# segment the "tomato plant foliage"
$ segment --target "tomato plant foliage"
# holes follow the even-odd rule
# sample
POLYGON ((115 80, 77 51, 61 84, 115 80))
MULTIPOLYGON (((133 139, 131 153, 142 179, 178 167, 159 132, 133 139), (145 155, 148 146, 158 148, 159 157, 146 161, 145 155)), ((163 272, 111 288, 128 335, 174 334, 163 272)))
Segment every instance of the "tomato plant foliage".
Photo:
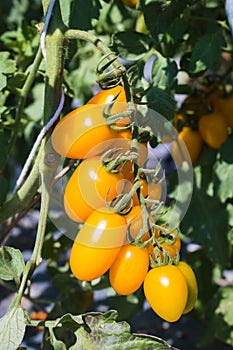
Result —
MULTIPOLYGON (((226 346, 233 346, 232 324, 233 306, 232 270, 233 256, 233 138, 232 115, 228 115, 233 97, 232 1, 212 0, 139 0, 137 4, 118 0, 56 0, 45 36, 46 59, 40 48, 42 32, 50 0, 3 1, 0 10, 0 222, 1 226, 0 239, 1 244, 0 253, 1 305, 5 305, 3 298, 15 295, 8 311, 0 312, 0 348, 12 350, 28 344, 29 333, 25 333, 26 326, 38 330, 37 326, 43 326, 43 349, 105 348, 110 349, 173 349, 166 342, 156 337, 131 333, 129 324, 136 314, 143 311, 145 296, 142 287, 129 295, 118 295, 110 285, 107 268, 96 280, 81 281, 74 277, 69 266, 69 254, 73 242, 60 230, 64 225, 63 192, 60 196, 61 207, 48 207, 48 197, 52 197, 49 189, 63 176, 68 181, 71 177, 72 167, 79 169, 79 160, 65 159, 62 165, 65 175, 57 170, 59 156, 49 152, 50 157, 44 157, 45 144, 49 139, 56 123, 45 132, 45 138, 41 139, 21 184, 17 187, 16 182, 42 128, 47 125, 60 102, 62 89, 66 98, 60 114, 61 119, 73 110, 87 103, 101 88, 119 83, 116 59, 109 68, 106 64, 114 53, 126 71, 134 102, 139 104, 141 112, 145 106, 158 113, 175 125, 175 116, 182 115, 179 136, 195 154, 191 159, 194 177, 192 198, 186 214, 180 224, 182 247, 179 255, 192 267, 198 281, 198 300, 191 314, 182 317, 205 323, 198 341, 192 339, 191 349, 197 342, 204 346, 212 343, 214 348, 216 339, 226 346), (38 265, 45 266, 49 287, 53 291, 53 295, 33 297, 35 272, 38 265), (95 294, 100 290, 108 296, 108 307, 118 311, 95 312, 95 294), (32 320, 29 312, 36 310, 46 312, 47 320, 32 320), (198 134, 198 142, 183 137, 185 130, 191 130, 193 134, 198 134), (213 114, 223 128, 212 133, 208 125, 216 125, 213 114), (55 223, 48 220, 48 209, 56 218, 55 223), (27 227, 36 220, 37 233, 27 227), (29 306, 21 303, 23 296, 31 302, 29 306), (187 96, 191 99, 185 106, 183 102, 187 96), (100 80, 106 72, 108 79, 100 80)), ((178 184, 175 170, 182 165, 182 156, 172 160, 167 154, 165 170, 167 190, 165 207, 169 209, 176 197, 179 185, 182 190, 184 201, 190 190, 186 182, 178 184)), ((156 119, 142 113, 141 124, 150 132, 158 127, 156 119)), ((156 287, 147 287, 147 294, 151 295, 152 305, 157 296, 153 294, 156 287)), ((98 144, 98 132, 90 142, 98 144)), ((185 348, 176 339, 174 346, 185 348)), ((162 333, 155 335, 163 338, 162 327, 157 327, 162 333)), ((76 223, 76 235, 82 224, 76 223)), ((90 256, 90 264, 96 263, 90 256)), ((154 138, 155 145, 161 141, 154 138)), ((103 201, 108 188, 103 192, 103 201)))

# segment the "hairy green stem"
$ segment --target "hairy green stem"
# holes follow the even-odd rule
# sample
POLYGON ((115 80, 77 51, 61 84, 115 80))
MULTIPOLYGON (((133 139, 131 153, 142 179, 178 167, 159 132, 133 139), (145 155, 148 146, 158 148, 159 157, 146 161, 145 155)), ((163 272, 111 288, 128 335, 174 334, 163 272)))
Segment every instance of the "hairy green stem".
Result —
MULTIPOLYGON (((20 305, 24 292, 35 269, 39 264, 41 260, 41 255, 46 227, 48 213, 50 193, 59 161, 59 159, 53 151, 48 142, 49 136, 48 134, 41 143, 40 152, 41 156, 38 162, 38 169, 41 179, 41 204, 38 228, 35 243, 31 257, 31 258, 26 265, 22 280, 17 294, 10 307, 14 307, 20 305)), ((64 31, 65 27, 62 20, 58 1, 56 2, 46 38, 46 67, 44 117, 44 126, 49 121, 54 114, 61 98, 62 84, 62 78, 64 55, 64 31)))
MULTIPOLYGON (((104 55, 108 55, 111 57, 117 56, 113 53, 111 49, 106 46, 99 38, 92 34, 92 33, 80 30, 70 29, 68 29, 65 34, 65 38, 68 40, 72 40, 76 39, 88 41, 89 42, 96 46, 96 48, 100 50, 103 54, 104 55)), ((118 68, 121 66, 123 67, 121 63, 117 60, 112 62, 113 66, 113 67, 118 68)))
POLYGON ((0 212, 0 224, 2 224, 17 213, 21 211, 22 209, 27 207, 31 202, 35 196, 38 190, 39 186, 39 168, 40 152, 39 152, 36 159, 33 167, 32 168, 31 172, 22 187, 6 202, 2 205, 0 212))

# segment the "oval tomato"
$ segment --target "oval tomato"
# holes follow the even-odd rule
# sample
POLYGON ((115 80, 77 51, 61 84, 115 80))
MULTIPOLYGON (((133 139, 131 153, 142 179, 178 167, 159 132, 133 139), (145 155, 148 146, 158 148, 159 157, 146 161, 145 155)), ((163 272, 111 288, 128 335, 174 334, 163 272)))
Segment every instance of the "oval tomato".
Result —
POLYGON ((187 303, 188 295, 188 287, 185 278, 183 274, 176 266, 172 265, 169 265, 152 268, 147 274, 144 281, 144 290, 145 296, 148 302, 156 314, 165 320, 169 322, 174 322, 178 320, 182 315, 184 310, 187 303))
POLYGON ((103 275, 110 267, 116 258, 125 239, 127 227, 125 219, 121 216, 109 210, 104 209, 94 211, 88 218, 78 233, 72 247, 70 255, 70 268, 75 277, 81 280, 89 281, 97 278, 103 275))
POLYGON ((225 119, 221 113, 219 112, 213 112, 215 113, 211 113, 201 116, 198 123, 198 128, 201 136, 205 143, 210 147, 214 149, 219 149, 223 143, 227 140, 227 124, 225 119))
POLYGON ((81 159, 102 153, 111 147, 115 141, 111 139, 118 138, 119 134, 111 128, 105 124, 105 121, 102 114, 102 105, 93 105, 89 104, 80 107, 72 111, 59 121, 54 130, 51 138, 53 146, 56 152, 65 157, 77 159, 81 159))
POLYGON ((190 158, 192 163, 196 162, 199 156, 202 149, 203 141, 201 136, 198 130, 194 130, 189 127, 184 127, 180 133, 179 134, 178 139, 173 142, 172 149, 172 155, 174 159, 177 164, 181 165, 183 161, 186 161, 190 163, 190 158))
POLYGON ((225 97, 220 97, 216 99, 213 101, 214 107, 215 110, 222 113, 222 114, 226 121, 228 127, 233 128, 233 112, 232 114, 233 108, 233 94, 232 94, 228 96, 224 98, 225 97))
POLYGON ((126 102, 126 98, 125 93, 123 86, 119 85, 115 87, 107 90, 101 90, 96 94, 89 100, 88 100, 87 104, 106 104, 111 102, 115 99, 116 102, 126 102))
POLYGON ((111 266, 109 271, 109 275, 110 283, 113 289, 119 294, 124 295, 128 295, 133 293, 139 289, 143 282, 147 273, 149 266, 149 256, 147 248, 140 248, 131 244, 127 244, 122 247, 120 251, 115 260, 111 266))
POLYGON ((198 287, 196 277, 192 269, 189 265, 182 261, 178 261, 180 262, 176 265, 178 269, 182 272, 186 280, 186 281, 188 288, 188 298, 183 314, 185 314, 191 311, 194 307, 197 299, 198 293, 198 287))
POLYGON ((72 220, 79 222, 84 222, 94 210, 99 208, 106 207, 106 197, 108 192, 108 201, 112 200, 123 191, 124 183, 123 175, 119 173, 114 174, 106 170, 102 164, 100 157, 95 157, 89 158, 81 162, 71 176, 65 188, 64 197, 64 207, 67 214, 72 220))
MULTIPOLYGON (((118 113, 126 110, 127 108, 127 103, 124 87, 120 85, 119 85, 115 87, 107 90, 101 90, 88 101, 87 104, 100 104, 104 105, 109 103, 113 101, 114 99, 115 103, 111 108, 111 114, 118 113)), ((123 127, 131 123, 129 122, 131 121, 129 117, 125 117, 116 122, 117 127, 118 126, 123 127)), ((118 131, 124 135, 127 135, 127 138, 132 138, 129 135, 130 130, 126 130, 125 132, 121 131, 118 131)))

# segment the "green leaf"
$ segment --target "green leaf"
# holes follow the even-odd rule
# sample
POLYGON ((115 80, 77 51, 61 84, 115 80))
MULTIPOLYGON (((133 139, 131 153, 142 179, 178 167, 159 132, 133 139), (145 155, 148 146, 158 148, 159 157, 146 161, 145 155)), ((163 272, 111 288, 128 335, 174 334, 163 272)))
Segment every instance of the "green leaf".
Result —
POLYGON ((76 1, 72 1, 72 5, 70 15, 70 27, 75 29, 88 30, 93 29, 92 22, 93 19, 98 19, 101 6, 98 0, 76 0, 76 1))
POLYGON ((1 247, 0 250, 0 278, 4 280, 11 280, 15 279, 16 280, 20 277, 24 270, 25 266, 24 260, 21 252, 17 249, 10 247, 1 247))
POLYGON ((183 36, 185 33, 187 29, 188 24, 187 21, 185 21, 183 17, 178 17, 172 22, 171 23, 168 29, 168 33, 171 38, 172 42, 175 43, 181 40, 182 40, 183 36))
POLYGON ((218 314, 222 314, 223 316, 224 321, 230 326, 233 326, 233 291, 232 287, 226 287, 221 289, 221 300, 217 309, 216 308, 216 313, 218 314))
POLYGON ((217 338, 223 342, 232 346, 233 344, 233 336, 232 317, 233 313, 232 311, 233 291, 232 287, 228 286, 223 286, 225 287, 220 287, 214 297, 207 305, 207 312, 206 319, 208 323, 208 327, 202 339, 201 344, 202 346, 210 343, 213 339, 213 334, 215 339, 217 338))
POLYGON ((18 88, 19 89, 21 89, 26 79, 26 74, 21 72, 16 72, 13 76, 8 79, 7 83, 7 87, 14 93, 19 94, 18 88))
POLYGON ((15 72, 16 70, 16 62, 11 59, 9 59, 10 53, 8 52, 0 52, 0 72, 6 74, 11 74, 15 72))
POLYGON ((51 345, 53 349, 60 350, 66 350, 67 348, 64 342, 60 340, 57 339, 54 333, 54 332, 53 328, 50 327, 48 328, 49 332, 49 342, 51 345))
MULTIPOLYGON (((146 96, 148 104, 148 107, 154 110, 159 113, 167 119, 170 120, 174 117, 176 105, 176 103, 172 94, 169 90, 165 90, 154 86, 149 89, 147 94, 146 96)), ((156 130, 156 125, 153 125, 152 130, 156 130)))
POLYGON ((203 188, 198 189, 195 185, 191 202, 187 212, 181 224, 182 232, 192 232, 194 241, 204 247, 209 257, 215 264, 219 264, 223 267, 227 266, 229 259, 229 245, 227 237, 228 227, 228 215, 223 204, 221 204, 216 196, 210 196, 205 193, 203 188))
POLYGON ((0 74, 0 91, 4 89, 6 87, 7 83, 7 79, 5 75, 1 73, 0 74))
POLYGON ((190 66, 189 68, 192 73, 198 73, 203 71, 209 68, 213 68, 219 62, 221 53, 221 48, 225 43, 221 31, 217 31, 210 34, 206 34, 200 37, 194 46, 192 52, 190 62, 190 66))
POLYGON ((100 1, 102 5, 98 21, 95 20, 96 23, 95 28, 97 33, 105 35, 111 35, 124 30, 127 31, 127 30, 131 31, 135 29, 135 23, 138 13, 138 12, 133 10, 129 7, 125 6, 121 0, 116 0, 112 1, 108 1, 104 2, 100 1))
POLYGON ((25 331, 25 323, 24 312, 22 308, 20 307, 16 307, 18 308, 14 308, 6 313, 0 320, 0 345, 1 349, 8 350, 16 350, 21 343, 23 339, 25 331))
POLYGON ((90 349, 122 350, 134 350, 143 349, 164 350, 173 349, 167 343, 155 337, 143 335, 130 334, 130 325, 125 322, 116 322, 117 312, 110 311, 105 314, 92 313, 82 318, 85 322, 85 327, 80 327, 75 333, 77 337, 77 343, 70 349, 75 350, 79 344, 80 349, 90 349))
POLYGON ((72 0, 68 0, 64 1, 63 0, 59 0, 60 7, 62 18, 63 21, 65 25, 69 26, 70 13, 71 9, 71 5, 73 1, 72 0))
POLYGON ((178 68, 176 63, 173 59, 164 57, 158 52, 156 52, 157 58, 154 60, 152 68, 152 79, 155 86, 162 89, 168 88, 172 87, 172 86, 175 81, 178 72, 178 68))
POLYGON ((113 51, 117 52, 119 55, 121 57, 128 60, 138 60, 144 56, 149 50, 149 46, 150 42, 147 35, 140 33, 132 31, 126 31, 124 32, 120 32, 116 33, 113 37, 113 51))
POLYGON ((228 198, 233 198, 233 175, 232 177, 233 171, 233 163, 231 164, 221 160, 220 160, 215 163, 214 172, 214 181, 215 193, 217 194, 223 204, 228 198))
MULTIPOLYGON (((99 350, 103 349, 108 350, 137 350, 141 349, 146 350, 146 349, 161 350, 170 350, 174 349, 164 341, 156 337, 145 335, 139 335, 130 333, 130 327, 128 323, 124 322, 117 322, 117 311, 112 310, 105 313, 93 312, 82 315, 74 316, 70 314, 67 314, 56 320, 52 326, 50 321, 49 331, 50 335, 48 339, 49 345, 53 344, 56 349, 64 349, 75 350, 80 349, 99 350), (69 346, 64 340, 61 332, 58 340, 56 330, 53 330, 58 326, 60 331, 62 328, 64 333, 70 330, 76 337, 75 343, 69 346)), ((49 349, 54 347, 46 347, 43 349, 49 349)))
POLYGON ((159 39, 158 34, 162 33, 163 34, 167 32, 169 28, 177 19, 187 6, 188 0, 159 1, 153 0, 155 1, 140 1, 139 8, 142 9, 144 14, 146 27, 150 32, 153 37, 156 41, 159 39))

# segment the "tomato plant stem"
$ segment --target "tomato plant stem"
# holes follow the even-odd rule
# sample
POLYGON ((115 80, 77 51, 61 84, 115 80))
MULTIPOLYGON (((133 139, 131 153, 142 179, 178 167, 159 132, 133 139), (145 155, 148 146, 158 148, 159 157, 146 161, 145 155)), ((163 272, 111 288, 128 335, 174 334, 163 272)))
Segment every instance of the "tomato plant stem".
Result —
POLYGON ((96 46, 96 48, 100 50, 103 54, 104 55, 109 55, 109 59, 112 59, 115 55, 116 59, 112 64, 116 68, 123 65, 117 60, 117 56, 111 50, 111 49, 106 46, 105 45, 99 38, 92 34, 88 32, 82 30, 78 30, 70 29, 65 32, 65 37, 67 40, 71 40, 78 39, 87 41, 91 43, 96 46))
MULTIPOLYGON (((26 266, 19 289, 10 307, 19 306, 30 279, 35 269, 39 264, 41 260, 41 255, 46 227, 49 204, 50 193, 59 161, 59 157, 55 154, 53 150, 47 142, 48 138, 48 133, 43 140, 40 147, 38 161, 34 164, 33 169, 37 168, 37 175, 40 174, 41 184, 41 203, 38 227, 35 243, 31 257, 26 266)), ((62 21, 58 2, 55 2, 54 14, 51 18, 51 22, 49 26, 46 40, 46 66, 44 115, 44 125, 47 125, 53 115, 54 115, 61 98, 62 84, 63 61, 64 55, 63 49, 64 47, 64 37, 63 32, 65 27, 62 21)))
POLYGON ((10 218, 23 209, 29 205, 35 196, 37 192, 39 185, 39 162, 40 154, 38 153, 37 157, 30 173, 22 187, 6 202, 4 204, 1 208, 0 215, 0 224, 1 224, 5 222, 10 218))

